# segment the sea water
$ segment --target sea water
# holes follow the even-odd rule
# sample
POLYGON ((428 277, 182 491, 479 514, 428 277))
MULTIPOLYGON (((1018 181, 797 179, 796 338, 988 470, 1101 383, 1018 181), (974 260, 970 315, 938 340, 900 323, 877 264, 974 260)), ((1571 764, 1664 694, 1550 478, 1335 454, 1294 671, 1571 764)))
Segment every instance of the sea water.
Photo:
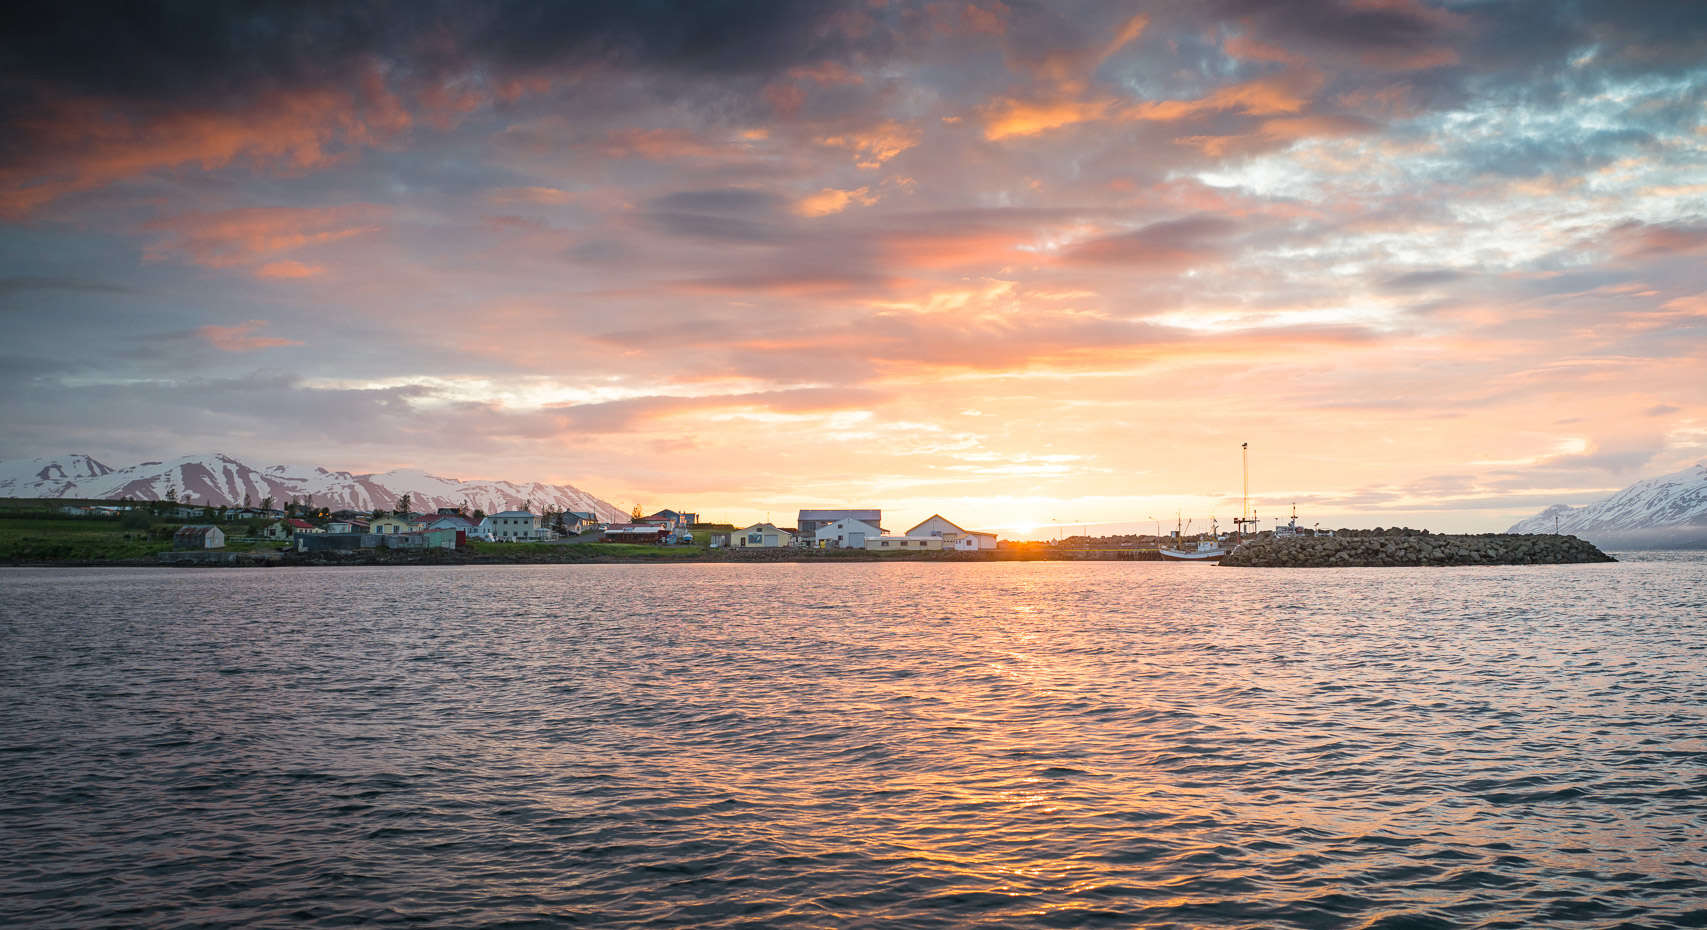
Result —
POLYGON ((12 927, 407 926, 448 927, 1702 927, 1707 917, 1707 559, 1656 553, 1606 565, 1411 569, 1267 570, 1149 563, 739 564, 219 569, 0 569, 0 922, 12 927))

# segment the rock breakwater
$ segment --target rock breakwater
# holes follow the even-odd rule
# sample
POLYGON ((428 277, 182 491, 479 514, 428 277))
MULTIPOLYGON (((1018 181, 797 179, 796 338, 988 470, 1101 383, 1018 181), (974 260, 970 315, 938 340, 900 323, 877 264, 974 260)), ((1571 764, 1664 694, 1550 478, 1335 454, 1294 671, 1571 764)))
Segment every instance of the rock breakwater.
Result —
POLYGON ((1246 542, 1220 561, 1220 565, 1239 567, 1380 567, 1556 564, 1617 561, 1593 545, 1574 536, 1547 534, 1492 534, 1456 535, 1416 532, 1403 535, 1380 535, 1320 537, 1260 538, 1246 542))

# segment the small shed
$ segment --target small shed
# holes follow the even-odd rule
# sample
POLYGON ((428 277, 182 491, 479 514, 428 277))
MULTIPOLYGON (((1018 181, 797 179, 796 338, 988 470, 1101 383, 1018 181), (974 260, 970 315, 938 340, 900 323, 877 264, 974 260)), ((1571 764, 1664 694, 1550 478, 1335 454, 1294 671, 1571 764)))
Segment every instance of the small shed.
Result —
POLYGON ((225 544, 225 533, 219 527, 212 525, 186 525, 181 527, 173 534, 173 550, 223 549, 225 544))

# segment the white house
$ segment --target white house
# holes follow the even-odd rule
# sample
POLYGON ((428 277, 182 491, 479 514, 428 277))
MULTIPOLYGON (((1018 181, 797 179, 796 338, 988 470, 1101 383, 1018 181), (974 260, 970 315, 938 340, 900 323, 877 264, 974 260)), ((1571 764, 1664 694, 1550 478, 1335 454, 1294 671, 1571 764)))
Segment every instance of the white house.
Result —
POLYGON ((550 531, 541 527, 539 515, 523 510, 512 510, 489 515, 481 523, 479 529, 484 533, 489 533, 493 540, 524 541, 532 541, 546 538, 552 535, 550 531))
POLYGON ((795 535, 770 523, 759 523, 735 531, 730 534, 729 548, 780 548, 794 545, 795 535))
POLYGON ((825 525, 817 529, 814 538, 815 545, 820 548, 846 548, 863 549, 867 539, 876 538, 883 535, 878 527, 865 521, 848 518, 844 518, 825 525))
POLYGON ((965 530, 940 515, 934 515, 906 532, 906 536, 916 538, 938 538, 942 540, 942 548, 957 551, 993 550, 997 548, 998 534, 965 530))

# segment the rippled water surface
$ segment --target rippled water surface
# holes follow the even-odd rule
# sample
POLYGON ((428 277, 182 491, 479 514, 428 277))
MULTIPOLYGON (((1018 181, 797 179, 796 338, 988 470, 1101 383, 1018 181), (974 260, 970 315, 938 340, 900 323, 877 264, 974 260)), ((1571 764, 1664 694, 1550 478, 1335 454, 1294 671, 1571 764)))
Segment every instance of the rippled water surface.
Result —
POLYGON ((1383 927, 1707 927, 1707 563, 1699 554, 1641 556, 1613 565, 1456 569, 1241 570, 1145 563, 580 566, 262 570, 0 570, 0 924, 62 927, 345 926, 831 927, 1090 926, 1383 927))

